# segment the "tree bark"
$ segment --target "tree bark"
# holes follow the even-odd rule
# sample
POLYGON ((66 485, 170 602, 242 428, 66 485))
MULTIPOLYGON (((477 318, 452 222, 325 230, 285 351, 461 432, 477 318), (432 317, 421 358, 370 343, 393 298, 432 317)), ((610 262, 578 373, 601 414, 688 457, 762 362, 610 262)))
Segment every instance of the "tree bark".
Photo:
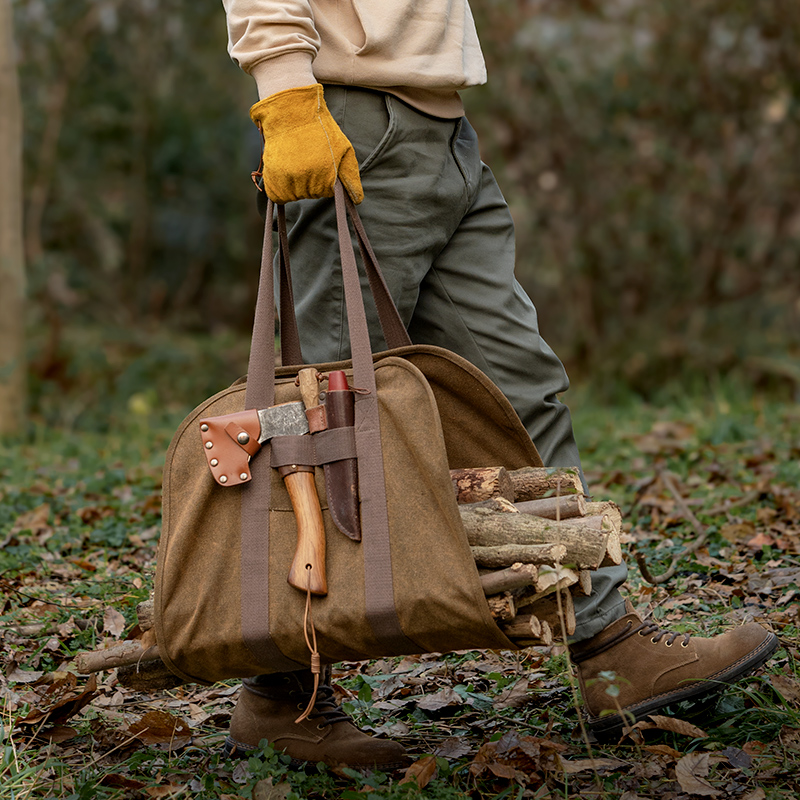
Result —
POLYGON ((0 435, 17 433, 23 429, 26 413, 25 321, 24 316, 26 285, 24 265, 22 171, 22 115, 14 45, 12 4, 10 0, 0 0, 0 219, 0 435))
POLYGON ((580 518, 586 515, 587 503, 583 495, 577 494, 563 496, 544 498, 515 503, 514 506, 518 511, 545 518, 554 519, 580 518))
POLYGON ((526 467, 508 472, 513 488, 515 502, 521 502, 533 500, 550 495, 557 495, 583 494, 583 487, 580 477, 580 473, 577 467, 563 468, 543 468, 526 467))
POLYGON ((499 513, 520 513, 520 509, 512 502, 502 497, 496 497, 482 501, 466 504, 459 504, 461 512, 464 510, 473 511, 481 509, 493 511, 499 513))
POLYGON ((169 690, 185 684, 184 680, 170 671, 162 661, 159 659, 155 661, 150 661, 119 667, 117 671, 117 679, 120 685, 139 692, 149 692, 169 690))
POLYGON ((158 645, 144 646, 141 640, 128 640, 109 648, 81 653, 76 656, 75 660, 78 673, 85 674, 126 666, 160 661, 158 645))
POLYGON ((513 619, 516 615, 516 606, 514 598, 510 592, 504 592, 503 594, 495 595, 491 597, 487 597, 487 602, 492 617, 497 620, 508 621, 513 619))
POLYGON ((504 568, 519 562, 530 564, 552 564, 563 560, 566 555, 566 548, 562 545, 547 544, 517 545, 512 544, 494 547, 470 547, 473 557, 479 567, 494 568, 504 568))
MULTIPOLYGON (((608 533, 579 524, 580 520, 558 522, 524 514, 499 514, 484 510, 472 511, 462 511, 461 516, 471 547, 496 547, 518 545, 562 545, 567 549, 563 561, 580 569, 596 569, 605 557, 608 533)), ((539 560, 531 562, 521 557, 494 566, 509 566, 516 561, 527 563, 548 563, 539 560)), ((490 566, 484 563, 479 566, 490 566)))
POLYGON ((492 498, 501 497, 514 502, 514 490, 507 470, 503 467, 485 467, 450 470, 450 474, 459 504, 469 504, 488 500, 492 498))
POLYGON ((484 573, 480 578, 484 594, 488 596, 534 584, 538 575, 538 567, 532 564, 516 563, 505 569, 484 573))

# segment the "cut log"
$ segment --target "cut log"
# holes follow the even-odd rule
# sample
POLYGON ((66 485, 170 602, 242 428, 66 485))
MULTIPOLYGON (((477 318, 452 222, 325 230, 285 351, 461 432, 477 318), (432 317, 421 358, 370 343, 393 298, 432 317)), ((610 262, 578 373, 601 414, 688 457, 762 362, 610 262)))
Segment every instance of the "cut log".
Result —
POLYGON ((591 596, 592 587, 591 572, 587 570, 580 570, 578 574, 579 580, 575 586, 571 587, 573 594, 580 594, 586 596, 591 596))
POLYGON ((475 503, 497 497, 502 497, 512 502, 514 498, 514 489, 507 470, 503 467, 485 467, 451 470, 450 473, 458 503, 475 503))
POLYGON ((161 659, 119 667, 117 671, 117 679, 120 685, 139 692, 149 692, 169 690, 185 684, 184 680, 171 672, 166 666, 161 659))
POLYGON ((590 502, 586 503, 586 516, 593 516, 600 515, 609 517, 614 529, 619 533, 622 528, 622 515, 621 510, 617 504, 611 501, 599 501, 595 502, 590 502))
POLYGON ((484 573, 480 578, 484 594, 488 596, 523 587, 535 583, 538 573, 538 567, 532 564, 515 563, 505 569, 484 573))
POLYGON ((80 653, 75 658, 76 666, 79 673, 86 674, 119 667, 160 660, 158 648, 152 635, 145 634, 141 639, 124 641, 110 648, 80 653))
POLYGON ((494 619, 506 622, 514 619, 516 615, 516 606, 514 598, 510 592, 503 592, 505 593, 487 597, 487 602, 491 614, 494 619))
MULTIPOLYGON (((550 627, 556 639, 562 639, 562 628, 559 613, 559 604, 558 597, 561 597, 560 606, 567 635, 571 635, 575 632, 576 621, 573 601, 571 593, 567 590, 562 590, 556 593, 551 594, 539 600, 535 603, 525 608, 526 614, 534 614, 542 623, 546 622, 550 627)), ((517 618, 524 616, 519 614, 517 618)))
POLYGON ((137 605, 137 615, 139 627, 142 631, 146 631, 152 629, 154 624, 154 601, 152 598, 137 605))
POLYGON ((461 510, 475 510, 484 509, 500 513, 518 513, 521 511, 512 502, 502 497, 498 497, 478 502, 466 504, 459 504, 461 510))
POLYGON ((611 525, 610 520, 606 520, 605 515, 592 515, 581 517, 577 517, 565 518, 560 521, 567 525, 578 525, 598 531, 607 530, 611 530, 611 525))
POLYGON ((523 513, 528 513, 537 516, 552 519, 580 518, 586 515, 587 502, 582 494, 573 494, 564 496, 543 498, 515 503, 514 508, 523 513))
POLYGON ((525 607, 528 614, 529 606, 546 596, 563 589, 567 589, 579 582, 579 575, 577 571, 567 568, 558 566, 554 567, 542 566, 539 570, 539 577, 535 585, 518 590, 514 594, 517 609, 525 607))
POLYGON ((529 501, 556 494, 560 495, 583 494, 583 487, 580 477, 580 472, 577 467, 564 468, 534 467, 527 467, 507 472, 511 482, 514 494, 513 499, 517 502, 529 501))
POLYGON ((554 564, 565 559, 568 550, 562 545, 547 544, 517 545, 512 544, 493 547, 470 547, 474 560, 479 567, 494 568, 504 568, 519 562, 530 564, 554 564))
POLYGON ((606 546, 606 555, 599 566, 603 567, 621 564, 623 559, 620 538, 617 531, 609 530, 606 546))
MULTIPOLYGON (((461 516, 471 547, 493 547, 515 545, 559 544, 566 548, 564 563, 580 569, 596 569, 605 557, 608 533, 580 525, 578 520, 557 521, 540 518, 529 514, 499 514, 486 510, 462 511, 461 516)), ((517 561, 525 563, 555 563, 541 560, 533 561, 521 557, 495 564, 479 563, 480 566, 509 566, 517 561)))
POLYGON ((500 628, 506 636, 512 639, 538 639, 541 635, 542 630, 540 621, 534 614, 527 614, 523 615, 519 615, 511 621, 500 624, 500 628))

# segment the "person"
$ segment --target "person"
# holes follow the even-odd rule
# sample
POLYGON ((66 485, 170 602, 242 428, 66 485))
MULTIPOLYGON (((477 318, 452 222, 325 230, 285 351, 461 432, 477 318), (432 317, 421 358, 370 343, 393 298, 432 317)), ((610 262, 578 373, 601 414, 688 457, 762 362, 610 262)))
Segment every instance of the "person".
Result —
MULTIPOLYGON (((486 81, 484 61, 468 0, 281 0, 224 0, 231 57, 256 80, 259 98, 249 112, 264 138, 262 169, 264 191, 273 201, 287 205, 294 294, 303 353, 307 364, 334 361, 349 357, 332 193, 337 177, 356 203, 395 303, 414 343, 438 345, 460 354, 484 371, 509 398, 547 466, 581 466, 569 412, 557 397, 569 387, 563 365, 540 335, 535 306, 515 279, 514 227, 509 209, 489 168, 481 161, 477 136, 464 114, 460 91, 486 81)), ((764 663, 777 647, 778 639, 755 622, 707 639, 667 631, 641 619, 619 591, 628 574, 624 565, 595 571, 591 596, 575 600, 576 630, 568 645, 577 671, 589 727, 599 736, 618 734, 623 723, 657 711, 668 704, 712 691, 721 683, 734 681, 764 663), (613 702, 599 673, 614 673, 620 693, 613 702)), ((265 739, 295 761, 393 769, 406 761, 401 744, 367 735, 333 702, 331 688, 323 681, 309 719, 294 722, 312 695, 312 675, 303 671, 245 678, 226 742, 227 753, 245 755, 265 739)), ((374 350, 385 349, 374 307, 367 305, 374 350)))

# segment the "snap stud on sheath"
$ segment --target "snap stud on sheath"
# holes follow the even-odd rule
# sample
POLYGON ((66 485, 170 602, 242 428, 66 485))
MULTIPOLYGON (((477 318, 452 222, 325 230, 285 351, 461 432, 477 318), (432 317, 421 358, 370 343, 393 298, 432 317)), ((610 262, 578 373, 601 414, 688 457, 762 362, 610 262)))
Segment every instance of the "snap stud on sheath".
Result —
POLYGON ((214 444, 210 441, 205 444, 206 449, 212 449, 213 445, 214 444))
POLYGON ((227 476, 223 475, 219 477, 219 482, 223 484, 226 483, 227 483, 228 479, 227 476))
POLYGON ((237 436, 237 440, 240 444, 244 445, 248 444, 250 440, 250 435, 245 431, 241 431, 237 436))

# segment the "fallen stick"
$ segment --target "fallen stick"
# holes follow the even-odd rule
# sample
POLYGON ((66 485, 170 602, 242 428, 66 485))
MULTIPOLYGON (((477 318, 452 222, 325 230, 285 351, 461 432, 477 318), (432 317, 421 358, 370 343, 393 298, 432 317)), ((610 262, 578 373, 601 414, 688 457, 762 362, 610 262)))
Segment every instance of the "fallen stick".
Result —
POLYGON ((480 576, 481 583, 484 594, 488 596, 523 587, 535 583, 538 575, 538 568, 535 564, 515 563, 507 568, 486 573, 480 576))
POLYGON ((78 673, 85 674, 131 665, 141 664, 149 662, 160 661, 158 646, 154 644, 148 646, 143 644, 141 640, 128 640, 120 643, 110 648, 80 653, 76 656, 75 661, 78 673))

